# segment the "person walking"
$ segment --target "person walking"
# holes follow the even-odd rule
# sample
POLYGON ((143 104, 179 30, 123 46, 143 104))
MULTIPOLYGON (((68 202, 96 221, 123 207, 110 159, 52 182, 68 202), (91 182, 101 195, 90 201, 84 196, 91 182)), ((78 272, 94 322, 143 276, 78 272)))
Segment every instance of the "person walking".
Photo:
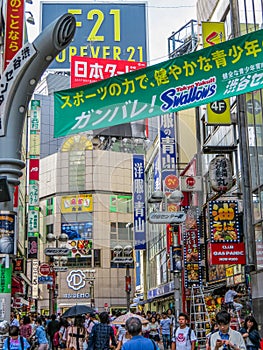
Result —
POLYGON ((149 338, 152 339, 159 344, 160 340, 159 331, 159 323, 157 321, 155 316, 153 316, 150 318, 149 327, 150 330, 149 334, 149 338))
POLYGON ((13 312, 11 312, 10 317, 10 326, 15 326, 19 327, 20 325, 18 319, 17 321, 17 317, 15 313, 13 312))
POLYGON ((59 322, 56 318, 56 315, 54 314, 51 315, 51 320, 48 322, 47 327, 47 334, 49 335, 50 347, 53 350, 55 350, 55 348, 53 344, 53 339, 55 334, 59 329, 59 322))
POLYGON ((88 350, 105 350, 110 349, 110 345, 111 346, 117 347, 117 342, 115 337, 113 328, 110 325, 110 320, 109 316, 107 312, 101 312, 99 316, 100 321, 99 323, 94 325, 88 340, 88 350))
POLYGON ((36 327, 34 333, 35 336, 38 344, 38 350, 48 350, 49 346, 49 343, 47 338, 45 329, 43 325, 42 324, 42 319, 39 317, 37 317, 35 323, 36 321, 36 327))
POLYGON ((4 341, 3 350, 11 350, 9 349, 16 350, 25 350, 30 348, 30 345, 26 339, 26 338, 23 337, 19 335, 19 327, 17 326, 10 326, 9 331, 9 335, 4 341))
POLYGON ((260 343, 261 337, 258 330, 258 325, 255 319, 252 315, 250 315, 245 318, 244 327, 239 330, 239 331, 242 335, 245 341, 247 350, 258 350, 260 347, 260 343))
POLYGON ((163 344, 163 346, 164 350, 167 350, 171 343, 171 338, 172 324, 172 320, 167 316, 167 312, 163 311, 162 314, 162 318, 160 321, 160 332, 163 344))
POLYGON ((21 335, 25 338, 26 338, 29 343, 31 342, 31 336, 33 332, 31 324, 31 320, 29 316, 28 315, 24 315, 22 319, 22 322, 19 328, 20 334, 21 335))
POLYGON ((230 328, 230 324, 231 316, 227 311, 221 311, 216 314, 216 321, 219 327, 219 331, 212 334, 210 338, 211 342, 211 350, 223 350, 227 349, 236 350, 245 350, 246 346, 243 337, 241 333, 230 328))
POLYGON ((174 350, 194 350, 195 348, 195 344, 197 339, 195 334, 193 330, 188 326, 187 325, 188 319, 188 315, 184 313, 180 313, 178 317, 178 321, 179 327, 178 327, 174 329, 174 333, 172 339, 172 344, 171 349, 174 350))
POLYGON ((84 344, 84 343, 87 339, 87 332, 85 326, 85 321, 83 316, 76 316, 74 321, 74 325, 68 327, 67 330, 67 338, 66 345, 67 349, 72 350, 83 350, 84 344))
POLYGON ((141 335, 142 329, 142 324, 139 318, 135 317, 130 317, 126 322, 126 328, 129 334, 131 335, 131 339, 125 343, 122 347, 122 350, 158 350, 159 348, 155 342, 153 340, 146 338, 141 335))

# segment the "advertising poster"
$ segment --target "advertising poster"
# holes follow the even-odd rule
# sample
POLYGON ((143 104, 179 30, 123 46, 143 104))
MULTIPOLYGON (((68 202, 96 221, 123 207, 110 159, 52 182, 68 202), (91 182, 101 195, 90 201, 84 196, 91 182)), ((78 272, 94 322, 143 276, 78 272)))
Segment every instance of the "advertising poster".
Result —
POLYGON ((1 211, 0 214, 0 254, 16 254, 16 214, 14 213, 1 211))

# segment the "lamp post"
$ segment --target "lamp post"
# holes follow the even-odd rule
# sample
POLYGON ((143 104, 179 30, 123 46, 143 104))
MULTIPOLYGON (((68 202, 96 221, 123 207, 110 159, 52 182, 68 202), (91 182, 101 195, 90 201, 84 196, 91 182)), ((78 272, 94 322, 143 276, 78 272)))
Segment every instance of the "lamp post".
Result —
MULTIPOLYGON (((58 290, 57 289, 56 279, 58 270, 57 268, 60 266, 66 266, 68 260, 66 256, 54 256, 50 257, 50 264, 52 268, 52 276, 53 280, 51 285, 49 289, 49 311, 50 315, 55 313, 56 309, 56 302, 58 290)), ((64 233, 60 234, 59 236, 55 236, 53 233, 49 233, 46 238, 48 243, 54 243, 55 241, 55 248, 59 248, 58 243, 59 242, 64 243, 68 241, 68 236, 64 233)))
POLYGON ((95 276, 96 270, 94 269, 90 269, 92 270, 86 270, 83 272, 87 273, 87 277, 84 279, 87 280, 90 286, 90 296, 91 300, 90 304, 91 308, 95 308, 95 299, 94 290, 95 276))
POLYGON ((130 266, 133 262, 134 261, 132 255, 133 249, 131 245, 128 245, 124 247, 123 247, 119 245, 113 248, 114 255, 113 262, 119 264, 125 264, 126 266, 125 285, 126 297, 126 301, 127 311, 129 311, 130 307, 130 303, 131 283, 130 266))
MULTIPOLYGON (((155 204, 164 202, 164 209, 166 214, 167 207, 167 203, 173 203, 179 206, 181 203, 184 197, 183 193, 179 190, 175 190, 168 196, 161 191, 154 191, 148 201, 151 204, 155 204)), ((175 315, 177 320, 179 315, 181 307, 182 302, 181 293, 181 272, 179 269, 172 265, 173 261, 171 261, 172 270, 174 277, 174 301, 175 315)), ((173 217, 173 215, 167 216, 167 219, 160 218, 154 219, 157 221, 149 221, 153 223, 172 224, 177 224, 182 223, 185 219, 185 215, 181 214, 177 217, 173 217), (167 222, 163 221, 167 220, 167 222)), ((173 244, 174 248, 179 247, 179 243, 178 234, 173 234, 173 244)), ((173 214, 173 212, 170 213, 173 214)))

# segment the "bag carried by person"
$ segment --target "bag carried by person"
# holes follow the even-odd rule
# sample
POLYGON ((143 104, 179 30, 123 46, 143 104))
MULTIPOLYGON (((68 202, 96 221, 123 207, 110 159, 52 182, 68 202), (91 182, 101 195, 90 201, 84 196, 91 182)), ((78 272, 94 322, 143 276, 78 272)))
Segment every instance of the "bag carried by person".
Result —
POLYGON ((54 347, 58 347, 60 344, 60 336, 59 331, 56 331, 53 338, 53 345, 54 347))

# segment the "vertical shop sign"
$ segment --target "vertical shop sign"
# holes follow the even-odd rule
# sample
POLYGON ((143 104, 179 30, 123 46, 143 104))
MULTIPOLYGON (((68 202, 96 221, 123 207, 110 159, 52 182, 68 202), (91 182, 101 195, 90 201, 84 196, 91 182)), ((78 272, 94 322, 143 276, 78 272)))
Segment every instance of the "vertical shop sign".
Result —
POLYGON ((12 267, 6 268, 4 264, 0 264, 0 293, 11 293, 11 283, 12 271, 12 267))
POLYGON ((28 202, 29 206, 38 206, 39 204, 39 187, 38 183, 29 184, 29 191, 28 202))
POLYGON ((27 258, 30 259, 36 259, 38 256, 38 238, 33 236, 29 236, 28 239, 28 253, 27 258))
POLYGON ((29 180, 34 180, 38 181, 39 179, 39 159, 35 159, 33 158, 29 160, 29 180))
POLYGON ((28 232, 35 233, 39 232, 39 211, 37 210, 29 210, 28 215, 28 232))
POLYGON ((24 1, 21 0, 17 1, 7 0, 6 15, 5 17, 6 21, 5 30, 5 34, 4 65, 4 70, 9 63, 16 54, 21 48, 23 43, 24 23, 24 1))
POLYGON ((214 243, 221 242, 240 242, 240 231, 238 215, 238 201, 225 201, 211 201, 209 204, 209 213, 210 225, 211 243, 216 242, 214 243))
POLYGON ((0 231, 1 235, 0 242, 0 254, 16 254, 16 214, 13 212, 9 212, 1 211, 0 214, 0 231))
MULTIPOLYGON (((159 135, 160 139, 160 149, 161 171, 161 177, 163 192, 166 194, 170 193, 179 186, 179 181, 175 174, 176 172, 176 155, 175 132, 175 127, 174 112, 169 114, 165 114, 159 117, 160 129, 159 135)), ((167 204, 167 211, 178 211, 174 204, 167 204)))
POLYGON ((133 193, 134 215, 134 238, 135 250, 146 250, 146 224, 145 201, 145 182, 144 155, 138 155, 134 154, 133 157, 133 193))
MULTIPOLYGON (((211 124, 222 125, 227 125, 231 124, 230 103, 229 99, 225 99, 223 100, 215 101, 207 105, 207 123, 211 125, 211 124)), ((224 22, 202 22, 202 27, 203 47, 205 48, 221 43, 225 41, 225 26, 224 22)))
POLYGON ((34 299, 38 299, 38 276, 39 264, 38 260, 34 259, 32 261, 32 298, 34 299))

